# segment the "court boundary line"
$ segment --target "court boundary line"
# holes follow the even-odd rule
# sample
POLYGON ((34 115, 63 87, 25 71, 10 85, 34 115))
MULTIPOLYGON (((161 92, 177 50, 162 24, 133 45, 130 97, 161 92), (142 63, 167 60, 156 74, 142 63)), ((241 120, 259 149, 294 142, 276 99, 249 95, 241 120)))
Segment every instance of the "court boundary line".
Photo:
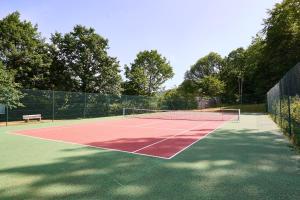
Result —
MULTIPOLYGON (((204 136, 198 139, 192 143, 180 150, 170 157, 167 159, 171 159, 173 158, 182 152, 186 150, 192 146, 194 144, 198 142, 203 139, 204 139, 209 136, 209 135, 215 131, 216 131, 226 124, 227 123, 228 123, 228 121, 223 123, 217 127, 213 130, 209 132, 204 136)), ((232 122, 231 120, 230 122, 232 122)))
MULTIPOLYGON (((159 128, 148 126, 150 127, 135 127, 136 128, 140 128, 144 129, 148 128, 158 130, 163 130, 178 131, 183 131, 187 129, 181 129, 177 128, 179 129, 173 128, 175 129, 169 128, 159 128)), ((134 128, 130 126, 121 126, 119 126, 124 128, 125 127, 134 128)))
POLYGON ((7 133, 13 135, 17 136, 26 137, 34 139, 36 139, 53 142, 60 143, 70 144, 75 145, 81 146, 88 147, 105 150, 112 151, 120 152, 125 153, 136 155, 140 155, 157 158, 166 159, 170 159, 167 157, 157 156, 148 154, 138 153, 122 150, 110 148, 104 147, 100 147, 87 144, 83 144, 74 142, 70 142, 61 140, 50 139, 34 136, 26 135, 18 133, 12 132, 7 133))
MULTIPOLYGON (((138 150, 132 152, 128 151, 110 148, 105 147, 101 147, 85 144, 78 143, 65 141, 61 140, 50 139, 34 136, 27 135, 12 131, 9 131, 5 134, 12 134, 10 135, 20 136, 47 141, 63 143, 68 144, 76 145, 80 146, 93 148, 111 151, 113 151, 131 154, 134 155, 140 155, 148 157, 164 159, 165 160, 169 160, 173 158, 185 150, 189 148, 194 144, 203 139, 204 139, 209 136, 209 135, 223 126, 227 123, 233 121, 224 121, 224 122, 213 130, 209 132, 204 136, 200 138, 195 141, 177 152, 171 156, 169 157, 158 156, 149 154, 140 153, 136 152, 138 150)), ((164 139, 166 140, 181 134, 177 134, 164 139)), ((193 130, 191 129, 186 130, 188 131, 193 130)), ((206 124, 210 122, 207 122, 203 124, 206 124)), ((199 126, 197 126, 195 127, 193 127, 193 129, 195 128, 199 126)), ((19 131, 23 131, 21 130, 16 130, 19 131)), ((47 127, 42 127, 45 128, 47 127)))
MULTIPOLYGON (((104 119, 96 120, 92 119, 92 120, 87 119, 87 121, 83 121, 84 119, 82 121, 78 119, 79 123, 75 122, 74 123, 72 122, 69 124, 55 124, 52 122, 46 122, 50 124, 50 126, 43 127, 39 127, 40 124, 43 124, 41 123, 37 124, 31 124, 35 127, 30 127, 23 129, 14 130, 15 132, 22 131, 26 131, 38 129, 57 128, 70 128, 70 126, 84 125, 95 124, 93 123, 98 123, 102 124, 102 122, 106 122, 110 120, 111 119, 104 119), (38 125, 36 126, 34 125, 38 125)), ((138 118, 125 118, 122 116, 116 116, 116 118, 113 117, 112 120, 114 121, 123 120, 130 121, 138 118)), ((148 128, 147 126, 144 127, 143 125, 138 125, 134 126, 119 126, 122 127, 135 127, 148 128)), ((145 125, 152 124, 156 124, 153 122, 145 124, 145 125)), ((29 124, 22 124, 22 126, 26 126, 29 124)), ((103 117, 106 118, 110 118, 108 117, 103 117)), ((153 128, 154 127, 149 127, 149 128, 153 128)), ((159 120, 157 119, 156 119, 154 120, 159 120)))
POLYGON ((162 142, 171 138, 175 137, 179 135, 184 135, 185 133, 190 131, 198 127, 203 126, 209 123, 210 122, 206 122, 200 125, 194 126, 193 128, 187 129, 176 134, 165 138, 156 142, 153 143, 145 146, 141 148, 134 151, 133 151, 134 153, 147 148, 162 142))
POLYGON ((157 120, 155 121, 154 121, 150 123, 151 122, 139 125, 135 125, 134 127, 134 125, 130 127, 146 128, 147 128, 148 125, 156 124, 160 121, 157 120))

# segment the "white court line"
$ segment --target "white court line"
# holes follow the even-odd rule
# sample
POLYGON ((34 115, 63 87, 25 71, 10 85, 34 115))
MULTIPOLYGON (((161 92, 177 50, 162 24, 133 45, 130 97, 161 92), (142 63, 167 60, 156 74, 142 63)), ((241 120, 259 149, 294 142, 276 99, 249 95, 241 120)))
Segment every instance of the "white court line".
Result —
POLYGON ((149 157, 159 158, 164 159, 169 159, 166 157, 164 157, 152 155, 148 154, 138 153, 122 150, 110 148, 102 147, 95 146, 86 144, 71 142, 60 140, 50 139, 34 136, 19 134, 14 132, 10 132, 9 134, 17 136, 26 137, 36 139, 47 141, 55 142, 59 142, 62 143, 75 145, 89 147, 105 150, 121 152, 136 155, 141 155, 149 157))
POLYGON ((155 122, 143 123, 140 125, 133 125, 130 127, 145 127, 149 125, 155 124, 159 124, 157 123, 161 121, 153 121, 155 122))
MULTIPOLYGON (((94 120, 88 121, 90 120, 83 121, 79 120, 78 122, 72 122, 69 124, 55 124, 55 122, 49 123, 50 126, 44 127, 28 127, 28 130, 27 128, 19 130, 15 130, 16 132, 21 131, 21 132, 24 131, 47 129, 54 129, 61 128, 59 129, 73 128, 74 126, 91 125, 95 124, 104 125, 111 125, 107 123, 114 122, 118 123, 120 121, 133 121, 137 119, 135 118, 124 118, 121 116, 122 117, 118 117, 110 119, 108 118, 110 117, 105 117, 102 119, 98 120, 94 120)), ((157 123, 160 121, 155 121, 157 122, 145 123, 140 125, 128 126, 121 126, 124 127, 141 127, 157 123)), ((34 124, 37 125, 41 125, 39 124, 34 124)), ((59 120, 58 123, 60 123, 59 120)), ((116 125, 118 126, 117 123, 116 125)))
POLYGON ((96 118, 77 119, 68 121, 66 120, 67 121, 61 120, 63 121, 58 120, 54 120, 54 122, 48 122, 36 124, 23 124, 19 127, 21 127, 29 125, 33 125, 35 127, 25 127, 25 129, 15 130, 16 131, 23 131, 39 129, 56 128, 69 128, 75 126, 87 125, 91 124, 95 124, 108 125, 104 123, 106 123, 122 121, 128 121, 136 119, 137 118, 125 118, 122 115, 118 116, 112 116, 96 118), (49 123, 49 126, 41 127, 38 126, 41 125, 48 125, 49 123))
POLYGON ((210 122, 207 122, 202 124, 192 127, 194 128, 187 129, 176 134, 163 139, 148 145, 134 151, 133 151, 134 153, 139 151, 141 150, 157 144, 169 139, 179 135, 181 135, 194 129, 205 125, 209 123, 210 122))
POLYGON ((205 138, 210 134, 212 133, 223 126, 224 125, 226 124, 226 121, 225 121, 213 130, 209 132, 204 136, 198 139, 189 145, 180 150, 170 157, 166 158, 168 159, 171 159, 180 153, 192 146, 192 145, 205 138))
MULTIPOLYGON (((73 142, 69 142, 61 140, 49 139, 35 136, 25 135, 20 133, 14 132, 8 132, 8 134, 17 135, 15 136, 20 136, 37 139, 47 141, 56 142, 60 142, 62 143, 75 145, 89 147, 100 149, 104 150, 121 152, 136 155, 140 155, 154 158, 158 158, 167 160, 171 159, 183 151, 187 149, 200 140, 206 138, 207 136, 221 127, 225 124, 226 124, 226 121, 224 121, 224 123, 219 126, 215 129, 210 132, 203 137, 200 138, 189 145, 180 150, 170 157, 165 157, 147 154, 141 153, 139 153, 135 151, 132 152, 123 150, 115 149, 111 148, 101 147, 85 144, 77 143, 73 142)), ((169 138, 163 139, 166 140, 180 134, 176 134, 176 135, 168 137, 169 138)), ((192 129, 186 130, 184 131, 189 131, 193 129, 198 127, 198 125, 197 126, 192 128, 192 129)), ((208 122, 207 122, 200 125, 199 126, 203 126, 205 124, 210 123, 208 122)), ((179 133, 182 134, 182 133, 183 132, 179 133)))
POLYGON ((187 129, 177 129, 173 128, 175 129, 169 128, 164 128, 150 127, 152 126, 147 127, 143 127, 129 126, 117 126, 121 128, 123 127, 124 129, 126 127, 131 128, 135 128, 148 129, 163 130, 168 130, 183 131, 187 129))

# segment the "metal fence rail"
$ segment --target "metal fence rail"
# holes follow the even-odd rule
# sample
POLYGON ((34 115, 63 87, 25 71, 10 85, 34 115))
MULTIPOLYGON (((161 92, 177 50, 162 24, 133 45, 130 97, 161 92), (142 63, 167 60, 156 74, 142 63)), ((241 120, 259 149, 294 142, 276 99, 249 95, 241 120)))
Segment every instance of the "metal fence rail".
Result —
POLYGON ((294 142, 299 145, 300 143, 300 63, 299 63, 289 71, 285 75, 273 88, 268 91, 267 95, 268 111, 275 122, 281 127, 284 132, 288 134, 293 141, 294 142))

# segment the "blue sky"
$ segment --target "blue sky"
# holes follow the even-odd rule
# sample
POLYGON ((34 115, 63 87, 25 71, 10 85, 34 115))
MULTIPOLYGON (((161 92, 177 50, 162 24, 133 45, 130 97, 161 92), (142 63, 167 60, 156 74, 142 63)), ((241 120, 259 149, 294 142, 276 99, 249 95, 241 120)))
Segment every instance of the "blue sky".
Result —
POLYGON ((278 0, 159 0, 25 0, 0 0, 0 19, 13 11, 20 11, 22 19, 30 20, 33 24, 38 24, 39 30, 45 38, 49 38, 51 34, 56 31, 64 33, 71 31, 75 24, 80 24, 95 28, 97 33, 109 39, 109 43, 110 47, 109 51, 110 55, 118 57, 121 65, 128 64, 133 61, 138 52, 144 50, 156 49, 169 60, 174 69, 175 74, 174 78, 165 84, 166 88, 170 88, 181 83, 186 70, 200 58, 213 51, 225 56, 232 50, 239 47, 247 47, 250 43, 252 38, 262 27, 263 20, 267 15, 266 13, 267 9, 272 9, 275 4, 282 1, 278 0))

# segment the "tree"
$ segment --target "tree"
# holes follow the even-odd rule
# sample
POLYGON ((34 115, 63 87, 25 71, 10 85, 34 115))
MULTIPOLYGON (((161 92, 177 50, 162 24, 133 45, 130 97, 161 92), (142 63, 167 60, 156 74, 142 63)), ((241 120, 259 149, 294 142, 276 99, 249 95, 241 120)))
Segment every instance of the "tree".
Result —
POLYGON ((224 62, 221 56, 216 53, 212 52, 207 55, 201 58, 193 65, 191 67, 185 74, 185 79, 179 88, 183 91, 183 93, 195 96, 209 96, 213 97, 221 92, 223 88, 224 83, 218 79, 219 72, 223 69, 224 62), (218 84, 216 85, 211 85, 211 87, 207 84, 211 81, 212 84, 218 84), (213 88, 216 89, 216 93, 213 92, 213 88))
POLYGON ((264 55, 268 63, 268 68, 270 73, 278 79, 297 63, 299 62, 300 58, 300 5, 299 0, 284 0, 282 3, 276 4, 275 8, 268 11, 269 17, 264 20, 264 25, 263 32, 265 35, 265 41, 266 45, 264 55))
POLYGON ((268 90, 267 82, 274 82, 273 77, 269 75, 266 65, 265 60, 264 54, 265 44, 264 39, 262 35, 258 35, 254 37, 250 45, 245 52, 246 63, 245 64, 246 68, 245 72, 244 93, 244 102, 246 101, 252 103, 263 102, 265 99, 265 95, 268 90))
POLYGON ((198 84, 199 86, 199 92, 200 96, 209 97, 216 97, 224 93, 224 90, 225 86, 224 82, 215 77, 216 76, 211 75, 210 76, 206 76, 201 79, 198 84))
POLYGON ((179 86, 178 89, 187 95, 198 96, 199 94, 199 88, 198 81, 191 80, 187 79, 188 80, 184 80, 179 86))
POLYGON ((12 73, 6 70, 5 69, 2 63, 0 61, 0 104, 6 105, 9 109, 14 108, 18 106, 22 106, 22 103, 21 105, 20 100, 23 96, 21 92, 19 90, 19 84, 15 83, 14 80, 14 73, 12 73))
POLYGON ((120 67, 116 58, 109 56, 107 52, 108 48, 108 40, 97 34, 93 28, 88 28, 78 25, 74 27, 73 31, 64 35, 57 33, 53 34, 51 38, 52 44, 53 63, 51 69, 51 73, 53 88, 57 90, 67 90, 89 92, 97 92, 105 94, 119 94, 121 90, 121 84, 120 67))
POLYGON ((164 109, 171 109, 175 110, 180 109, 196 109, 198 105, 196 98, 192 95, 183 93, 183 91, 179 88, 175 88, 167 91, 163 94, 160 103, 160 107, 162 107, 164 109))
POLYGON ((49 68, 51 63, 51 59, 48 53, 48 48, 46 44, 38 32, 37 25, 33 26, 30 22, 20 20, 20 14, 17 11, 0 20, 0 59, 7 70, 15 70, 15 81, 25 88, 37 88, 41 89, 48 88, 49 68))
POLYGON ((160 89, 163 83, 174 76, 173 70, 170 64, 165 57, 164 57, 155 50, 150 51, 143 51, 138 53, 134 62, 129 65, 131 66, 125 66, 125 75, 127 80, 124 84, 124 93, 134 95, 146 95, 151 96, 160 89))
POLYGON ((223 80, 226 80, 227 84, 227 89, 232 95, 232 91, 229 90, 232 88, 237 88, 238 92, 239 102, 242 103, 243 91, 246 70, 246 61, 245 50, 242 48, 238 48, 238 49, 231 51, 225 59, 225 64, 223 68, 220 73, 223 77, 223 80), (233 86, 237 84, 237 87, 233 86))
POLYGON ((185 80, 192 80, 196 81, 206 76, 217 74, 222 69, 223 65, 223 61, 222 57, 218 54, 214 52, 212 52, 208 54, 208 55, 201 58, 193 65, 191 67, 185 74, 185 80))
POLYGON ((256 89, 254 95, 259 97, 260 101, 264 101, 266 92, 278 82, 283 77, 285 73, 297 63, 299 62, 300 58, 300 11, 299 13, 300 7, 299 0, 283 0, 281 3, 276 4, 274 8, 268 11, 268 18, 264 20, 264 27, 262 31, 263 35, 263 39, 258 43, 262 47, 259 53, 261 55, 255 54, 258 58, 256 62, 257 68, 251 71, 254 71, 256 83, 255 87, 256 89))

